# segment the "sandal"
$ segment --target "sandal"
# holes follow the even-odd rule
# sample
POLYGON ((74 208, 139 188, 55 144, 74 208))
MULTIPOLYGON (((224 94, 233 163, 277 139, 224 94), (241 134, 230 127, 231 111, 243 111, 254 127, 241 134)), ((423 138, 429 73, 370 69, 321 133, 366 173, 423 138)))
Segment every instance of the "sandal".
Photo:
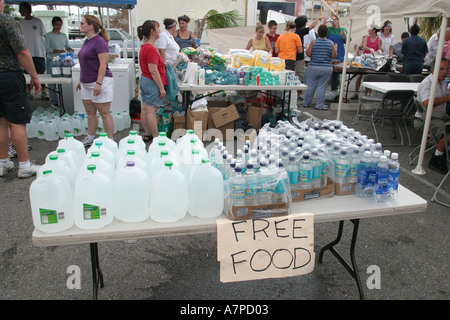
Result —
POLYGON ((150 142, 152 140, 152 136, 150 135, 144 135, 143 140, 145 142, 150 142))

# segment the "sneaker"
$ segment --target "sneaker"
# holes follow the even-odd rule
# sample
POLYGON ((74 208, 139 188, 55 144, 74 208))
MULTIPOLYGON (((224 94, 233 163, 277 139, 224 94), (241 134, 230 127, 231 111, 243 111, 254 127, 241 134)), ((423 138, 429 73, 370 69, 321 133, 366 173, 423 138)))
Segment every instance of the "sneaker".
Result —
POLYGON ((85 147, 89 147, 93 144, 94 138, 89 138, 91 137, 87 136, 81 141, 85 147))
POLYGON ((18 174, 18 178, 22 179, 23 178, 28 178, 36 175, 41 166, 39 165, 31 164, 29 168, 23 168, 19 167, 18 174))
POLYGON ((429 162, 428 166, 430 169, 439 173, 446 174, 448 171, 448 169, 446 161, 444 157, 443 156, 439 156, 433 155, 430 161, 429 162))
POLYGON ((11 161, 9 161, 5 164, 0 163, 0 177, 2 177, 6 175, 8 171, 13 169, 14 167, 14 163, 11 161))
POLYGON ((350 98, 350 100, 358 100, 359 98, 357 93, 354 93, 350 98))
POLYGON ((314 108, 317 110, 327 110, 330 108, 326 105, 324 105, 324 106, 320 108, 316 107, 314 108))
POLYGON ((8 151, 9 158, 13 158, 17 157, 17 153, 15 149, 11 143, 12 142, 9 142, 8 151))

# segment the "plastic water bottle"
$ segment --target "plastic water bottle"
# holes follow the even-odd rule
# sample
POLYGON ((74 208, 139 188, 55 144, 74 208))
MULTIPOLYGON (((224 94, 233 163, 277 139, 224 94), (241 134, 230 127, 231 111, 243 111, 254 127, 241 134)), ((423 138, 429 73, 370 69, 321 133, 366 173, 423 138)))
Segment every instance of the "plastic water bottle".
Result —
POLYGON ((75 225, 81 229, 99 229, 109 224, 113 221, 114 213, 114 198, 113 185, 108 177, 97 169, 95 165, 89 165, 85 168, 80 169, 83 173, 77 178, 74 197, 74 209, 75 225))
POLYGON ((49 155, 49 160, 43 164, 40 168, 37 173, 37 177, 43 176, 43 172, 51 170, 54 175, 62 176, 66 178, 71 188, 73 194, 75 187, 75 183, 76 179, 77 171, 67 166, 65 162, 59 158, 57 154, 49 155))
POLYGON ((54 57, 53 58, 50 64, 51 72, 51 76, 55 78, 58 77, 62 77, 62 73, 61 66, 62 65, 60 56, 59 55, 54 57))
POLYGON ((154 184, 151 188, 150 207, 150 215, 152 219, 158 222, 175 222, 185 217, 189 204, 189 196, 187 183, 183 174, 178 169, 173 168, 173 164, 171 161, 167 161, 163 169, 156 175, 154 184))
POLYGON ((148 173, 149 172, 147 163, 139 157, 136 156, 136 154, 135 150, 128 150, 126 155, 119 160, 116 164, 116 173, 117 173, 121 170, 126 167, 127 163, 127 162, 131 161, 134 162, 135 166, 140 169, 148 173))
POLYGON ((158 137, 155 137, 149 147, 148 152, 150 152, 159 142, 160 141, 164 141, 165 143, 165 145, 168 151, 172 150, 176 143, 174 141, 167 137, 167 136, 166 132, 159 132, 158 137))
MULTIPOLYGON (((173 166, 171 167, 176 168, 178 168, 178 166, 169 155, 169 152, 166 150, 161 150, 160 155, 160 156, 156 158, 152 164, 152 166, 147 166, 148 178, 150 185, 151 189, 153 185, 157 174, 164 169, 166 160, 167 161, 172 161, 173 166)), ((133 156, 134 154, 134 150, 130 150, 129 152, 133 152, 133 156)), ((125 159, 127 158, 122 158, 125 159)))
POLYGON ((349 161, 347 155, 347 151, 345 148, 340 151, 340 155, 339 156, 335 161, 335 182, 340 184, 344 184, 347 183, 348 176, 349 172, 349 161))
POLYGON ((77 157, 75 153, 73 151, 64 149, 63 148, 59 148, 55 151, 53 151, 49 153, 46 157, 45 162, 46 163, 50 161, 50 156, 53 155, 57 155, 59 159, 63 160, 68 167, 75 172, 77 172, 79 167, 79 165, 77 161, 77 157))
POLYGON ((153 161, 160 156, 160 154, 162 150, 166 150, 169 151, 170 149, 167 145, 166 147, 166 142, 162 140, 161 140, 156 143, 153 142, 150 146, 146 156, 146 162, 147 162, 149 166, 151 166, 153 161))
POLYGON ((122 112, 123 122, 123 128, 126 129, 127 129, 131 127, 131 119, 130 114, 126 111, 125 110, 122 112))
POLYGON ((258 180, 258 186, 257 201, 258 205, 269 205, 273 203, 272 191, 275 186, 270 184, 273 182, 273 178, 269 169, 267 165, 267 161, 264 157, 260 161, 260 169, 257 174, 258 180))
POLYGON ((219 138, 215 138, 214 143, 213 141, 213 146, 211 149, 209 153, 210 164, 214 167, 216 167, 215 155, 218 150, 220 143, 221 143, 219 138))
POLYGON ((311 153, 311 161, 313 169, 312 174, 312 188, 317 188, 321 187, 321 175, 322 163, 319 159, 319 154, 318 149, 314 148, 311 153))
POLYGON ((360 160, 359 153, 359 149, 355 148, 352 152, 352 155, 349 162, 348 180, 348 183, 356 183, 358 179, 358 175, 360 160))
POLYGON ((389 185, 389 167, 386 156, 382 155, 376 169, 377 182, 375 190, 374 199, 377 202, 384 202, 390 198, 389 185))
POLYGON ((305 152, 303 155, 301 160, 299 164, 299 188, 303 190, 306 189, 311 189, 312 185, 312 175, 313 167, 310 158, 309 152, 305 152))
POLYGON ((329 169, 329 165, 328 160, 325 155, 325 153, 323 150, 319 152, 319 157, 321 160, 321 187, 326 186, 328 183, 328 175, 330 171, 329 169))
POLYGON ((119 141, 119 149, 120 149, 125 145, 126 145, 129 139, 135 140, 136 145, 138 145, 144 148, 145 150, 146 146, 141 136, 137 134, 137 131, 133 130, 132 129, 129 133, 129 135, 123 138, 119 141))
POLYGON ((33 220, 35 228, 47 233, 52 233, 64 231, 72 227, 74 223, 73 206, 73 193, 66 178, 55 174, 50 170, 45 170, 43 174, 35 179, 31 184, 29 192, 30 202, 33 220))
POLYGON ((124 120, 122 114, 119 112, 113 116, 114 126, 115 133, 123 130, 124 128, 124 120))
MULTIPOLYGON (((37 121, 34 116, 33 116, 30 122, 31 123, 26 124, 26 129, 28 139, 29 138, 36 138, 37 136, 37 121)), ((59 136, 59 131, 58 133, 58 138, 59 136)))
POLYGON ((368 177, 368 188, 369 186, 368 193, 369 195, 373 195, 374 191, 375 191, 375 187, 377 183, 377 179, 376 174, 378 163, 380 160, 380 153, 377 151, 373 151, 372 154, 370 170, 370 173, 368 177))
POLYGON ((82 122, 80 118, 78 117, 74 117, 72 120, 73 135, 76 136, 81 136, 82 134, 83 129, 82 128, 82 122))
POLYGON ((77 160, 78 165, 79 165, 83 162, 86 155, 85 147, 84 146, 82 142, 74 138, 73 139, 73 134, 69 133, 67 133, 63 139, 59 141, 58 142, 58 148, 62 148, 63 149, 72 151, 76 154, 77 160))
MULTIPOLYGON (((82 168, 86 168, 88 165, 92 164, 96 166, 96 170, 106 175, 110 180, 110 181, 114 181, 114 180, 116 176, 115 167, 114 167, 102 157, 100 157, 100 152, 96 151, 93 151, 87 156, 82 165, 82 168)), ((79 176, 80 174, 81 176, 82 172, 80 169, 79 176)))
POLYGON ((63 118, 60 125, 60 128, 59 132, 60 138, 64 138, 66 133, 67 135, 68 133, 73 134, 73 128, 70 122, 67 118, 63 118))
POLYGON ((44 136, 45 140, 50 141, 55 141, 59 139, 59 131, 57 127, 56 122, 55 124, 51 119, 45 127, 45 132, 44 136))
POLYGON ((45 139, 46 122, 41 118, 38 123, 37 126, 37 137, 40 139, 45 139))
POLYGON ((120 146, 116 157, 116 162, 120 161, 120 159, 126 155, 129 149, 130 150, 135 150, 135 152, 136 156, 141 158, 142 160, 147 162, 147 164, 149 164, 147 160, 147 153, 143 147, 139 144, 137 144, 137 141, 133 139, 128 139, 127 143, 120 146))
POLYGON ((213 218, 218 216, 223 212, 224 206, 224 183, 222 175, 218 170, 210 165, 209 159, 203 159, 201 164, 193 171, 189 187, 189 204, 188 211, 190 215, 199 217, 200 218, 213 218))
POLYGON ((289 179, 290 186, 292 191, 296 191, 300 189, 299 182, 299 173, 298 166, 295 160, 295 156, 292 152, 289 157, 289 161, 287 166, 286 169, 289 179))
POLYGON ((104 147, 113 153, 114 156, 117 157, 118 151, 118 144, 112 139, 108 138, 107 133, 105 132, 101 132, 103 133, 100 133, 98 138, 94 139, 93 144, 94 144, 94 146, 97 141, 101 141, 104 147))
POLYGON ((245 205, 248 206, 255 206, 258 204, 257 199, 258 181, 258 177, 254 172, 253 164, 252 163, 248 163, 247 165, 247 169, 244 175, 243 174, 245 181, 245 205))
POLYGON ((230 177, 229 182, 229 189, 230 197, 229 205, 235 207, 242 207, 246 205, 245 196, 245 180, 241 172, 241 170, 240 166, 236 165, 234 174, 230 177))
POLYGON ((276 186, 273 193, 273 203, 287 203, 290 196, 288 193, 289 191, 289 178, 282 161, 280 160, 277 164, 278 169, 276 174, 277 178, 276 186))
POLYGON ((398 160, 398 153, 393 153, 392 152, 390 161, 388 162, 389 168, 389 184, 390 196, 392 199, 396 199, 398 194, 399 177, 400 169, 400 164, 398 160))
POLYGON ((150 215, 150 186, 148 181, 146 172, 138 168, 133 161, 128 161, 125 167, 121 170, 118 173, 114 183, 114 196, 116 203, 116 210, 115 217, 120 220, 126 222, 141 222, 147 220, 150 215))
POLYGON ((368 183, 369 176, 371 173, 371 165, 372 167, 371 160, 371 152, 369 151, 365 151, 363 157, 360 162, 358 174, 357 184, 356 186, 355 193, 357 196, 364 197, 368 196, 366 188, 368 187, 368 183))

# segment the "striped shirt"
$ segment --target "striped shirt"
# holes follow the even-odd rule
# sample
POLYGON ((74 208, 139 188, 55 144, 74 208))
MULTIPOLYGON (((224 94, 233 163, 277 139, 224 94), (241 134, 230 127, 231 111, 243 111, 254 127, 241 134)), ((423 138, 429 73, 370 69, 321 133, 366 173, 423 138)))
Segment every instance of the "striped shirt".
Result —
POLYGON ((329 39, 325 39, 317 38, 314 42, 310 59, 311 59, 309 65, 320 66, 332 66, 331 62, 332 48, 332 43, 329 39))

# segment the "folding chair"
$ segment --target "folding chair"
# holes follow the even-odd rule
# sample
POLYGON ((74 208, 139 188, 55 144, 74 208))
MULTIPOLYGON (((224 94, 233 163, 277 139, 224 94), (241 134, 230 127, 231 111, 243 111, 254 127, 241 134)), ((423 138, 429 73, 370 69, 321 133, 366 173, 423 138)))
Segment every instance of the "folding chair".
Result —
POLYGON ((408 75, 404 74, 388 74, 388 76, 390 80, 390 82, 410 82, 408 75))
MULTIPOLYGON (((412 90, 390 90, 384 94, 381 101, 376 109, 372 111, 370 122, 364 134, 372 127, 376 137, 376 141, 379 142, 378 134, 375 122, 379 120, 383 122, 387 121, 391 122, 394 130, 394 139, 396 138, 397 130, 401 138, 401 145, 404 145, 404 141, 401 126, 403 124, 408 137, 409 145, 411 145, 411 139, 405 121, 410 116, 413 103, 413 99, 416 93, 412 90), (406 102, 406 107, 402 110, 395 102, 406 102), (387 107, 387 102, 389 102, 389 107, 387 107)), ((384 142, 383 145, 387 145, 384 142)))
MULTIPOLYGON (((373 96, 367 95, 363 95, 361 91, 362 91, 362 87, 361 85, 359 95, 360 93, 360 97, 357 108, 357 111, 354 124, 357 124, 358 119, 363 117, 370 118, 369 116, 364 116, 360 115, 361 109, 363 104, 366 103, 379 103, 382 101, 382 97, 373 96)), ((368 74, 363 76, 362 82, 389 82, 389 77, 386 75, 378 75, 368 74)))
POLYGON ((409 82, 414 82, 418 83, 422 82, 425 78, 426 77, 421 74, 412 74, 408 75, 409 82))
MULTIPOLYGON (((450 122, 448 122, 444 124, 445 149, 447 160, 447 167, 449 167, 450 168, 450 155, 448 142, 446 138, 450 133, 450 122)), ((433 196, 430 201, 434 201, 445 206, 450 207, 450 204, 444 202, 437 199, 437 195, 440 189, 444 184, 450 173, 450 169, 442 180, 441 181, 438 187, 437 187, 433 196)))

